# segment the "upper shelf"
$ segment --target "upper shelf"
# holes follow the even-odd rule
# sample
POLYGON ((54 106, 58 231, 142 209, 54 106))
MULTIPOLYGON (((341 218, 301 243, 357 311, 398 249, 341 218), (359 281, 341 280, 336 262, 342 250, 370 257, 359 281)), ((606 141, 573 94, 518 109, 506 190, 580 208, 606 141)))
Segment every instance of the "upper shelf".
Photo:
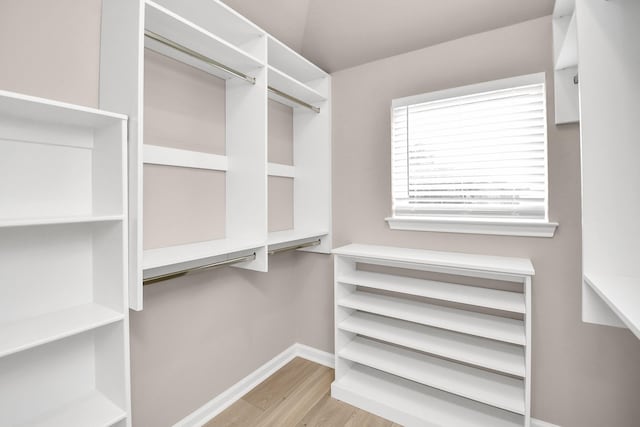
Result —
POLYGON ((577 33, 576 17, 575 12, 572 15, 563 17, 557 19, 557 24, 562 31, 565 31, 565 35, 557 53, 555 64, 555 69, 559 70, 571 67, 574 67, 578 65, 577 33))
MULTIPOLYGON (((270 65, 268 66, 268 82, 269 86, 288 95, 315 106, 315 105, 326 100, 326 98, 317 91, 270 65)), ((279 97, 275 96, 276 100, 283 102, 287 100, 282 101, 279 97)), ((291 106, 298 107, 294 102, 291 106)))
POLYGON ((79 106, 32 96, 0 90, 0 116, 25 120, 88 128, 98 128, 110 125, 127 119, 126 115, 119 114, 87 107, 79 106))
MULTIPOLYGON (((199 26, 177 14, 151 1, 147 1, 145 5, 145 29, 185 47, 228 67, 249 75, 258 68, 264 65, 261 61, 225 40, 199 26)), ((207 63, 154 40, 145 37, 145 47, 222 78, 229 78, 230 74, 225 73, 207 63)))
POLYGON ((584 274, 585 281, 594 291, 634 334, 640 339, 640 279, 631 277, 584 274))
POLYGON ((268 63, 273 67, 287 74, 296 80, 306 83, 326 77, 327 73, 273 37, 268 36, 268 63))

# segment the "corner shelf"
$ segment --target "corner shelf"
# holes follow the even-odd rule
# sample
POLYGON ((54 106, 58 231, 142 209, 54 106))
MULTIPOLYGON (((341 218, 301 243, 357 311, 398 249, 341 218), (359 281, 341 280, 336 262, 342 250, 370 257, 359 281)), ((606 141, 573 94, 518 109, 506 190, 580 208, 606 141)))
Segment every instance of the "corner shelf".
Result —
POLYGON ((336 378, 332 386, 332 396, 395 422, 407 425, 504 426, 528 427, 530 423, 531 381, 531 280, 534 270, 529 259, 498 257, 359 244, 352 244, 335 250, 335 311, 336 378), (367 272, 363 264, 382 270, 387 267, 452 276, 464 276, 506 282, 487 289, 486 285, 458 284, 456 278, 446 282, 412 278, 398 273, 367 272), (508 283, 519 291, 511 292, 500 290, 508 283), (482 313, 473 311, 472 307, 481 307, 482 313))

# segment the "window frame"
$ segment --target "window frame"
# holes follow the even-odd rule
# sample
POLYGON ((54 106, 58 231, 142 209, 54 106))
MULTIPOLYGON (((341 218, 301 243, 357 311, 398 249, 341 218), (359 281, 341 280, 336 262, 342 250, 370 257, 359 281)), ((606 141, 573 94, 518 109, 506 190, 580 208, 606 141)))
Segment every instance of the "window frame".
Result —
POLYGON ((396 215, 393 207, 394 203, 393 190, 390 193, 392 216, 385 218, 391 230, 427 231, 461 233, 539 237, 553 237, 558 223, 549 221, 549 167, 548 144, 548 116, 546 96, 547 86, 544 72, 540 72, 446 89, 409 96, 392 100, 390 111, 390 157, 391 171, 390 175, 391 189, 393 189, 393 112, 395 108, 439 100, 536 84, 544 84, 544 96, 545 116, 547 127, 547 134, 545 140, 545 217, 541 219, 526 219, 499 217, 484 218, 457 216, 445 217, 427 214, 417 215, 396 215))

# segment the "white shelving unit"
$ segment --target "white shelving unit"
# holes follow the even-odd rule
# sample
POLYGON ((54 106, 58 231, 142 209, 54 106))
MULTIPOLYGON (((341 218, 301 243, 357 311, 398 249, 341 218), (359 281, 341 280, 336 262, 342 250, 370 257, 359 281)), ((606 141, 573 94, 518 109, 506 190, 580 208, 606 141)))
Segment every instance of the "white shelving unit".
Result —
POLYGON ((126 287, 127 262, 126 185, 126 116, 18 94, 0 91, 0 168, 4 177, 0 182, 0 288, 3 296, 0 300, 0 406, 0 425, 75 426, 130 426, 128 319, 126 287))
POLYGON ((555 124, 575 123, 579 121, 578 55, 577 36, 576 0, 556 0, 553 15, 554 77, 555 111, 555 124))
POLYGON ((640 93, 640 83, 637 77, 640 72, 640 52, 637 41, 640 37, 640 2, 629 0, 606 2, 591 0, 577 0, 576 5, 577 37, 580 62, 580 119, 582 174, 582 246, 583 250, 582 317, 585 322, 628 328, 640 339, 640 276, 637 265, 640 254, 638 243, 640 236, 640 194, 637 190, 640 174, 637 162, 640 151, 637 135, 637 122, 640 115, 640 105, 635 94, 640 93))
POLYGON ((332 244, 331 237, 331 130, 330 76, 277 40, 268 36, 268 74, 269 98, 293 108, 293 165, 268 163, 268 175, 292 178, 294 190, 293 229, 268 234, 268 250, 275 250, 285 247, 320 240, 319 245, 308 247, 300 250, 312 252, 330 253, 332 244), (302 102, 292 101, 289 97, 293 97, 302 102), (288 94, 284 98, 280 93, 288 94))
POLYGON ((185 2, 178 0, 115 0, 103 3, 101 44, 100 107, 129 114, 129 161, 130 307, 139 311, 143 306, 143 279, 254 254, 254 259, 233 266, 264 272, 268 271, 268 251, 321 238, 321 245, 303 250, 329 253, 331 249, 330 233, 330 79, 328 75, 270 36, 257 26, 218 0, 196 0, 185 2), (145 48, 225 80, 225 109, 226 147, 224 155, 144 144, 143 132, 144 104, 144 56, 145 48), (143 168, 145 164, 223 172, 226 184, 224 239, 143 250, 143 168), (269 86, 285 94, 282 102, 291 103, 292 97, 320 108, 320 113, 296 108, 294 113, 295 151, 294 165, 269 164, 267 158, 267 123, 269 86), (272 236, 268 232, 268 179, 270 175, 294 178, 294 230, 272 236))
POLYGON ((336 378, 332 386, 332 396, 403 425, 464 426, 530 426, 531 362, 531 280, 534 270, 529 260, 367 245, 352 244, 335 250, 335 312, 336 378), (445 274, 449 277, 462 276, 490 279, 496 287, 476 286, 407 277, 399 274, 372 272, 358 268, 363 264, 445 274), (521 291, 505 291, 516 287, 521 291))

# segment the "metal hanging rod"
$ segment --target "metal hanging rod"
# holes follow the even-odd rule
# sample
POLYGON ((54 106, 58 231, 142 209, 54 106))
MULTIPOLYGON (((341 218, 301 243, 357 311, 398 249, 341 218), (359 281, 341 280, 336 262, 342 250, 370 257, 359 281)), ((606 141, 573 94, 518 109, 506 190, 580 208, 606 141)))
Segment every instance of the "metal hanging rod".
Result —
POLYGON ((143 279, 143 285, 145 286, 164 281, 184 276, 191 273, 204 271, 247 261, 252 261, 256 259, 256 254, 255 252, 250 255, 243 256, 225 260, 205 265, 160 275, 143 279))
POLYGON ((313 241, 296 245, 270 250, 267 254, 272 255, 282 252, 294 250, 308 247, 320 245, 321 241, 321 239, 320 239, 313 241))
POLYGON ((238 78, 242 79, 252 84, 255 84, 255 78, 245 74, 208 57, 188 48, 149 30, 145 30, 144 35, 149 38, 164 45, 174 49, 208 64, 238 78))
POLYGON ((268 90, 276 95, 286 99, 306 108, 310 109, 316 113, 320 113, 320 108, 307 103, 301 100, 276 89, 268 85, 268 90))

